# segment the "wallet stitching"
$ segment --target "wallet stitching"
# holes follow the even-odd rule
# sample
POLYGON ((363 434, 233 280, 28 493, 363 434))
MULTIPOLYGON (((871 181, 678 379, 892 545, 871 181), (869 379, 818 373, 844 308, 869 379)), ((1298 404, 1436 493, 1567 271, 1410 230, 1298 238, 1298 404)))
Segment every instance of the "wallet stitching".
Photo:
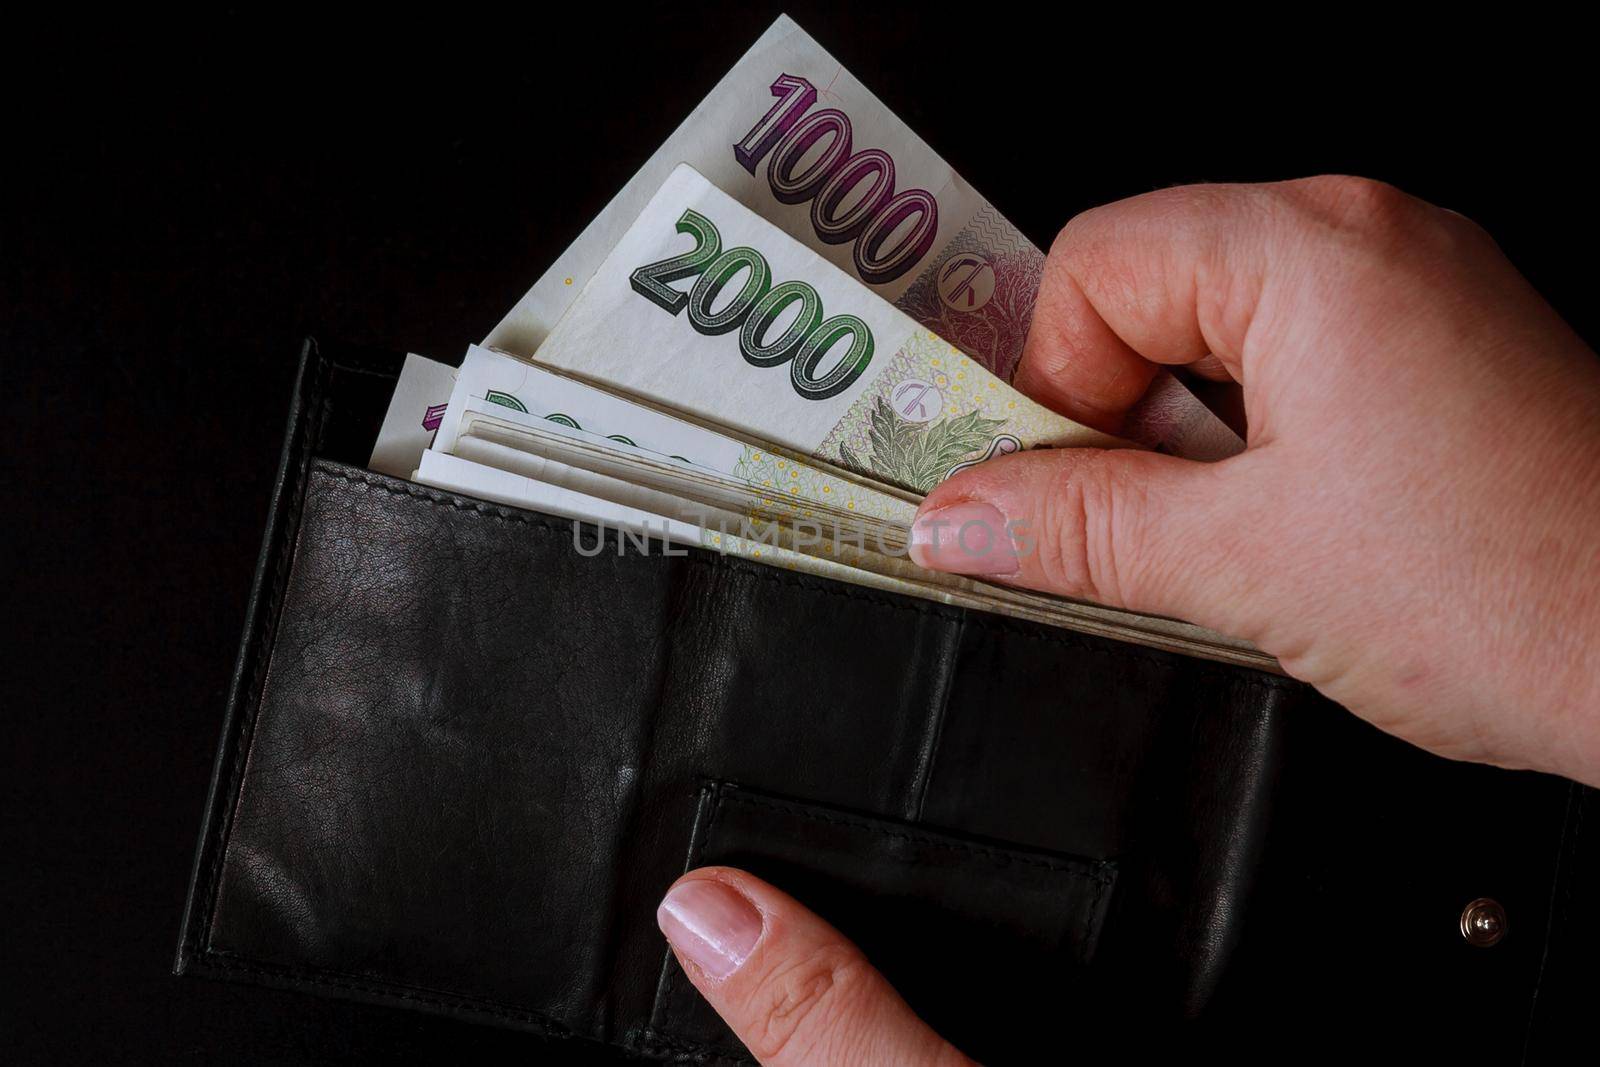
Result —
POLYGON ((553 1036, 568 1037, 580 1036, 569 1028, 531 1009, 518 1009, 467 996, 432 995, 416 992, 379 980, 365 980, 329 971, 256 963, 211 949, 205 963, 216 969, 284 979, 408 1001, 436 1008, 462 1010, 528 1024, 536 1030, 553 1036))
MULTIPOLYGON (((719 814, 722 804, 737 803, 784 812, 814 821, 857 828, 880 836, 924 844, 930 847, 966 853, 987 859, 999 868, 1014 864, 1077 875, 1094 881, 1103 887, 1112 880, 1103 863, 1058 859, 1024 854, 1005 849, 951 840, 942 836, 908 828, 892 829, 880 825, 875 821, 833 812, 824 813, 795 803, 740 792, 722 795, 719 801, 719 814)), ((708 839, 714 826, 714 819, 707 832, 708 839)), ((899 861, 914 866, 914 861, 899 861)))
POLYGON ((395 372, 380 365, 352 362, 342 359, 331 362, 335 369, 393 380, 397 379, 395 372))
POLYGON ((317 349, 317 368, 312 387, 313 402, 297 427, 291 450, 295 457, 294 470, 283 527, 284 543, 280 544, 274 564, 272 585, 264 614, 260 618, 260 633, 251 635, 251 641, 259 649, 249 688, 244 693, 245 702, 237 731, 231 741, 233 751, 227 790, 228 808, 226 819, 220 821, 211 843, 211 858, 205 904, 202 910, 205 926, 198 938, 206 951, 211 952, 210 939, 224 862, 239 803, 244 765, 260 704, 261 688, 272 657, 270 649, 276 632, 280 607, 304 501, 302 482, 310 464, 299 459, 312 433, 311 428, 324 407, 326 381, 331 371, 331 365, 317 349))
POLYGON ((313 396, 290 447, 296 458, 283 525, 283 541, 273 568, 272 585, 258 635, 251 636, 261 651, 254 668, 238 728, 231 742, 232 756, 227 793, 230 798, 227 817, 212 834, 206 901, 202 911, 205 931, 197 931, 205 964, 223 970, 266 976, 277 976, 311 984, 384 996, 435 1007, 464 1009, 524 1023, 554 1035, 571 1036, 573 1030, 531 1009, 511 1009, 466 996, 454 999, 431 997, 390 984, 355 980, 312 969, 249 962, 212 947, 209 941, 224 863, 241 793, 243 772, 260 706, 260 693, 272 657, 269 652, 279 619, 279 610, 286 587, 305 499, 302 487, 308 472, 314 477, 323 471, 313 469, 308 453, 310 439, 321 436, 328 408, 327 383, 335 369, 359 369, 328 360, 317 350, 317 367, 310 392, 313 396))
MULTIPOLYGON (((1031 856, 1011 850, 956 841, 929 832, 885 827, 875 820, 834 812, 821 812, 800 803, 725 788, 721 783, 713 783, 704 789, 713 796, 713 807, 703 834, 693 842, 685 868, 696 869, 707 845, 714 837, 717 820, 728 806, 737 802, 756 808, 765 808, 811 820, 854 828, 878 835, 982 857, 1001 869, 1013 863, 1068 874, 1096 884, 1087 909, 1078 917, 1079 944, 1085 959, 1092 955, 1091 935, 1103 898, 1115 880, 1105 861, 1078 861, 1031 856)), ((673 1025, 673 1007, 682 966, 671 967, 646 1039, 674 1050, 704 1049, 709 1046, 674 1040, 655 1028, 670 1029, 673 1025)), ((702 1062, 714 1055, 741 1065, 755 1061, 726 1053, 699 1051, 682 1057, 702 1062)), ((917 866, 919 861, 889 857, 902 866, 917 866)))
MULTIPOLYGON (((228 817, 212 834, 203 937, 205 962, 218 969, 293 979, 443 1008, 455 1008, 523 1023, 554 1034, 571 1035, 573 1030, 537 1012, 494 1006, 471 997, 443 1000, 380 982, 361 982, 307 969, 259 965, 228 957, 208 944, 226 851, 237 809, 244 763, 260 706, 260 689, 272 657, 267 651, 274 633, 294 551, 284 544, 274 565, 273 584, 256 642, 263 651, 254 667, 245 709, 232 742, 228 817)), ((735 561, 688 558, 685 563, 708 570, 727 569, 761 581, 868 604, 876 608, 969 622, 986 630, 1013 634, 1035 641, 1079 649, 1108 659, 1137 660, 1172 671, 1183 667, 1197 675, 1221 678, 1257 689, 1297 690, 1302 683, 1207 666, 1200 662, 1128 648, 1100 646, 1069 632, 1040 633, 977 613, 955 613, 932 606, 894 603, 861 591, 818 585, 814 580, 735 561)), ((296 463, 283 529, 285 542, 295 540, 304 507, 306 478, 327 480, 334 488, 364 487, 437 508, 472 513, 553 534, 561 531, 552 521, 496 505, 447 496, 420 487, 391 485, 367 471, 333 469, 313 463, 314 457, 296 463)), ((805 817, 984 857, 999 866, 1012 863, 1075 874, 1098 883, 1091 917, 1111 882, 1104 870, 1035 858, 883 827, 845 816, 826 815, 765 798, 733 793, 732 799, 805 817)), ((303 457, 314 428, 320 430, 327 410, 326 380, 335 367, 369 373, 383 373, 364 366, 329 361, 318 351, 312 404, 296 433, 293 450, 303 457)), ((672 1051, 675 1058, 743 1064, 753 1062, 701 1044, 677 1041, 651 1029, 646 1042, 672 1051)), ((730 795, 719 790, 705 837, 694 849, 700 856, 730 795)), ((668 1014, 674 997, 679 968, 672 969, 667 986, 668 1014)))
POLYGON ((1579 879, 1576 871, 1562 869, 1580 854, 1586 799, 1583 786, 1573 783, 1570 788, 1569 801, 1572 811, 1570 837, 1558 847, 1555 874, 1559 887, 1554 897, 1551 917, 1545 933, 1545 941, 1534 979, 1524 1039, 1524 1059, 1539 1030, 1539 1001, 1550 956, 1552 938, 1565 928, 1574 893, 1574 883, 1579 879))
MULTIPOLYGON (((970 612, 963 618, 972 625, 1045 643, 1076 648, 1111 660, 1138 660, 1170 671, 1185 670, 1199 677, 1218 679, 1252 687, 1297 692, 1305 683, 1262 675, 1249 667, 1216 667, 1186 656, 1180 664, 1177 653, 1157 654, 1133 647, 1102 647, 1064 629, 1040 634, 982 612, 970 612)), ((549 520, 504 506, 449 496, 409 483, 395 486, 366 470, 317 468, 313 473, 328 479, 367 487, 394 496, 439 508, 477 514, 554 533, 561 531, 549 520)), ((933 606, 893 603, 863 591, 816 585, 813 579, 738 561, 717 562, 690 555, 683 561, 690 565, 710 569, 722 567, 736 568, 735 572, 770 583, 795 587, 812 593, 860 601, 879 608, 947 619, 963 619, 961 615, 933 606)))
POLYGON ((925 810, 927 797, 937 768, 952 694, 955 688, 954 682, 967 620, 963 618, 957 620, 954 640, 955 654, 948 659, 939 674, 940 697, 925 751, 919 760, 915 782, 914 818, 920 821, 925 810))
MULTIPOLYGON (((646 1040, 671 1051, 673 1058, 703 1063, 713 1061, 741 1065, 755 1062, 753 1057, 743 1056, 719 1046, 671 1037, 661 1031, 674 1027, 674 1006, 678 1001, 676 994, 679 980, 684 974, 669 946, 667 952, 669 968, 665 987, 659 999, 659 1017, 652 1011, 651 1027, 646 1032, 646 1040)), ((706 821, 704 833, 693 839, 686 864, 686 871, 699 866, 707 843, 713 839, 717 822, 725 808, 730 794, 722 784, 713 782, 702 790, 702 795, 709 794, 712 802, 711 812, 706 821)), ((736 799, 742 794, 734 793, 736 799)))
MULTIPOLYGON (((707 788, 712 797, 712 811, 706 822, 704 833, 692 841, 686 865, 686 871, 697 867, 707 842, 713 837, 717 821, 724 808, 725 793, 720 786, 713 784, 707 788)), ((675 993, 682 966, 670 966, 662 998, 660 1023, 663 1028, 670 1028, 672 1024, 672 1007, 676 1000, 675 993)), ((667 953, 670 958, 673 954, 669 946, 667 953)))
POLYGON ((756 1062, 753 1058, 710 1047, 702 1044, 678 1039, 652 1029, 646 1031, 637 1046, 641 1051, 653 1056, 681 1061, 735 1065, 742 1067, 756 1062))
POLYGON ((1082 916, 1079 939, 1083 959, 1086 961, 1092 958, 1095 945, 1098 939, 1098 931, 1095 925, 1098 918, 1103 897, 1110 890, 1111 878, 1094 880, 1098 883, 1089 907, 1082 916))

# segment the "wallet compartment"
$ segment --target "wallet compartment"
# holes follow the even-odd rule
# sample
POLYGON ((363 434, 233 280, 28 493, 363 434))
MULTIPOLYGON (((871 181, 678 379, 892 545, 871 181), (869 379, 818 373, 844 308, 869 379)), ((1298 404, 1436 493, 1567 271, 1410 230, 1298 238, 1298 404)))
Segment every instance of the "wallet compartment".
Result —
POLYGON ((1000 982, 961 998, 928 982, 938 963, 908 928, 879 922, 885 900, 943 933, 944 963, 1066 996, 1083 1012, 1138 984, 1140 1013, 1175 1019, 1201 1010, 1236 941, 1267 826, 1286 713, 1304 689, 1284 679, 655 543, 642 551, 614 534, 373 474, 348 463, 369 444, 398 363, 307 348, 234 687, 180 948, 178 969, 251 978, 614 1044, 656 1056, 736 1057, 731 1035, 671 979, 653 909, 686 860, 748 862, 862 938, 885 973, 974 1055, 993 1055, 1046 1036, 1001 1018, 1000 982))

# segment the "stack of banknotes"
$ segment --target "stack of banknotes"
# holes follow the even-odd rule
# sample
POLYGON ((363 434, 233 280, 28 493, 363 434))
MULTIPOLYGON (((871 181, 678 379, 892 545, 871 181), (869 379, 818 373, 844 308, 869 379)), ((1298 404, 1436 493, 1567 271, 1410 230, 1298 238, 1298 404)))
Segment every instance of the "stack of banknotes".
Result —
MULTIPOLYGON (((921 569, 907 555, 908 530, 921 495, 965 467, 1020 449, 1043 447, 1153 447, 1205 461, 1232 455, 1243 443, 1174 378, 1159 377, 1119 440, 1035 404, 1009 385, 1028 330, 1045 257, 789 18, 781 16, 484 341, 469 348, 459 367, 409 356, 371 459, 372 468, 417 482, 622 531, 644 550, 694 546, 861 585, 1238 663, 1271 667, 1271 660, 1246 643, 1190 625, 921 569)), ((615 551, 587 525, 573 524, 579 552, 615 551)))

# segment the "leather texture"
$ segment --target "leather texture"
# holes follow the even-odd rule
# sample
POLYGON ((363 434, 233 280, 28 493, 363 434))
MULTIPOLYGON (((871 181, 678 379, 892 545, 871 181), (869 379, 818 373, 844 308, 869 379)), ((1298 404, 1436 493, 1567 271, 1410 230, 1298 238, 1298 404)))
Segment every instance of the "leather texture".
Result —
MULTIPOLYGON (((1023 1058, 1038 1044, 1039 1020, 1055 1017, 1064 1003, 1081 1002, 1105 908, 1115 889, 1116 865, 1110 861, 1089 862, 997 845, 761 794, 713 782, 702 793, 688 865, 720 864, 754 870, 833 918, 871 958, 896 961, 898 991, 927 1017, 944 1020, 945 1035, 962 1047, 981 1048, 989 1060, 1023 1058), (953 970, 952 960, 973 964, 953 970)), ((742 1051, 665 951, 651 1032, 737 1057, 742 1051)))
POLYGON ((653 920, 661 892, 686 866, 732 862, 776 881, 858 939, 915 1008, 974 1057, 1028 1063, 1044 1049, 1117 1050, 1231 1042, 1272 1022, 1342 1027, 1328 1042, 1398 1023, 1439 1049, 1523 1055, 1537 1033, 1561 1027, 1580 978, 1565 977, 1536 1014, 1551 928, 1571 925, 1563 880, 1594 869, 1580 820, 1587 793, 1558 779, 1445 763, 1376 733, 1295 682, 1059 630, 892 596, 700 552, 641 551, 612 537, 598 556, 575 551, 572 523, 385 478, 360 469, 398 369, 399 355, 323 351, 308 343, 229 707, 177 967, 458 1015, 653 1058, 736 1063, 744 1051, 680 978, 653 920), (1492 950, 1466 947, 1454 927, 1462 905, 1485 894, 1505 904, 1514 932, 1492 950))

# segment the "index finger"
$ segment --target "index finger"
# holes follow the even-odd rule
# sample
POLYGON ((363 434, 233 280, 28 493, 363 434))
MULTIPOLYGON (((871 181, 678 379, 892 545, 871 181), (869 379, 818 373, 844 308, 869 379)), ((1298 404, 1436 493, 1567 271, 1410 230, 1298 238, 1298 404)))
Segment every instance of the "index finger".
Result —
POLYGON ((1262 273, 1258 222, 1266 213, 1267 186, 1209 185, 1160 190, 1078 214, 1058 235, 1047 257, 1031 327, 1013 383, 1023 392, 1079 421, 1114 433, 1129 410, 1142 398, 1162 365, 1193 364, 1213 356, 1235 380, 1242 380, 1238 356, 1262 273))

